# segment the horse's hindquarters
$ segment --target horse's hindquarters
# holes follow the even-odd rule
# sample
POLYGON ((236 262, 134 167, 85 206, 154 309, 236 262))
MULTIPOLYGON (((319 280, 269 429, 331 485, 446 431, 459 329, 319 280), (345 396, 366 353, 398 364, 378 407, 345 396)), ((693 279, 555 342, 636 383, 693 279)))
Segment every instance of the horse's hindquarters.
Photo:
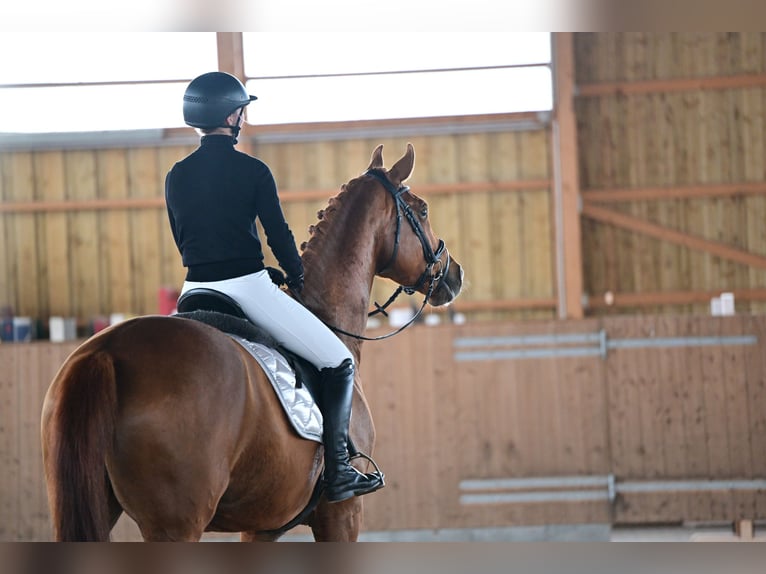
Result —
MULTIPOLYGON (((315 459, 316 445, 300 439, 293 431, 260 367, 229 337, 206 325, 183 319, 157 316, 138 318, 110 328, 82 345, 72 356, 85 357, 95 354, 109 358, 114 372, 115 406, 113 438, 99 461, 89 462, 106 468, 117 501, 138 524, 146 540, 194 540, 219 516, 233 530, 277 529, 301 511, 311 492, 311 479, 316 476, 315 459)), ((45 412, 61 404, 62 395, 75 395, 84 384, 82 377, 68 376, 65 364, 45 412)))

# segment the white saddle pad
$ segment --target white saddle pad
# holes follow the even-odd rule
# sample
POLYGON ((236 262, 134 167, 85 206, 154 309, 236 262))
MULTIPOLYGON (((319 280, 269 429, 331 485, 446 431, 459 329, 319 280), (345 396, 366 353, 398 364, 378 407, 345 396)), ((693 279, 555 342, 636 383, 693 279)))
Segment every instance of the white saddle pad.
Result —
POLYGON ((313 398, 304 385, 296 389, 296 378, 293 370, 283 355, 270 348, 234 335, 228 335, 243 347, 256 359, 267 375, 288 417, 296 431, 303 438, 322 443, 323 418, 320 411, 313 398))

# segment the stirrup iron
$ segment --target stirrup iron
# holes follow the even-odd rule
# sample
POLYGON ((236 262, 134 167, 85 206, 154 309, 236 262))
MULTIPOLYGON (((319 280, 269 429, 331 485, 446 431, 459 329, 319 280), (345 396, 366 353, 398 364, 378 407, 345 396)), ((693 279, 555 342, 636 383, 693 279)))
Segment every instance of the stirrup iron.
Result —
POLYGON ((362 458, 366 460, 373 465, 375 469, 372 473, 367 473, 375 476, 380 479, 383 485, 385 485, 385 476, 380 469, 376 462, 368 455, 361 451, 356 450, 354 454, 350 455, 349 460, 350 462, 358 458, 362 458))

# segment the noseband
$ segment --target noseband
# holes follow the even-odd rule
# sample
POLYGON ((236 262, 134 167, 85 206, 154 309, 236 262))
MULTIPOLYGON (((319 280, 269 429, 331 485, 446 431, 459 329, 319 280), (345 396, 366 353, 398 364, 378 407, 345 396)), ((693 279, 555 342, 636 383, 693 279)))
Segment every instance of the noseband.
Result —
POLYGON ((398 254, 400 241, 403 213, 421 244, 426 262, 426 267, 414 285, 399 285, 390 298, 382 305, 375 303, 375 310, 369 312, 367 316, 373 316, 379 313, 388 316, 386 310, 403 291, 410 296, 429 280, 429 284, 422 305, 409 321, 393 332, 373 338, 347 332, 331 325, 327 325, 334 331, 361 340, 381 340, 397 334, 412 324, 421 314, 428 302, 433 292, 448 273, 451 261, 449 252, 446 253, 446 262, 442 263, 441 256, 446 252, 445 243, 441 238, 434 252, 416 215, 401 196, 411 189, 405 185, 401 185, 397 188, 391 183, 382 170, 370 169, 364 174, 375 178, 392 195, 396 208, 396 227, 393 250, 389 261, 376 274, 381 274, 394 265, 398 254))

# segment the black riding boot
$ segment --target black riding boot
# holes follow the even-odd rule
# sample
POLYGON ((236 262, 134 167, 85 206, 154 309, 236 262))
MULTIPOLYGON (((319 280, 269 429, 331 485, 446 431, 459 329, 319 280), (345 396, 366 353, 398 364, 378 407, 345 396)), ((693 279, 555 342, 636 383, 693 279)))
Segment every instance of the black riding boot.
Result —
POLYGON ((324 429, 323 434, 325 469, 325 494, 329 502, 339 502, 352 497, 370 493, 383 487, 385 483, 381 474, 362 473, 350 465, 348 446, 348 429, 350 418, 353 392, 354 368, 352 361, 348 358, 339 367, 322 369, 321 394, 321 403, 324 429))

